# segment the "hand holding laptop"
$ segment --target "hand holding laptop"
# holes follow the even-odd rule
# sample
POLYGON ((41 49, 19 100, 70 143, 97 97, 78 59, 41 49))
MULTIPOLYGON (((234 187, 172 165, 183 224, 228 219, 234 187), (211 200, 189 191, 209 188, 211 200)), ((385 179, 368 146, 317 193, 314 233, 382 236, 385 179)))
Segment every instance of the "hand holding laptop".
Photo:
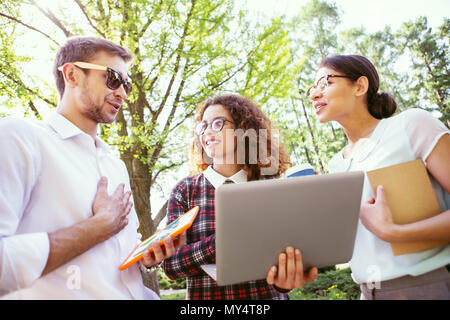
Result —
POLYGON ((294 248, 290 246, 288 246, 285 253, 283 252, 279 254, 278 261, 278 266, 272 266, 267 274, 266 281, 270 284, 282 289, 290 290, 301 287, 307 283, 317 278, 318 270, 316 267, 310 268, 308 272, 304 272, 302 258, 300 250, 294 248))
POLYGON ((364 172, 349 172, 344 173, 281 179, 262 180, 239 184, 222 186, 216 190, 215 199, 216 229, 216 272, 218 285, 225 285, 266 278, 271 281, 282 283, 288 288, 308 277, 302 272, 311 267, 323 267, 348 262, 352 256, 361 202, 361 196, 364 179, 364 172), (289 255, 285 254, 286 263, 281 262, 277 269, 278 275, 267 274, 273 265, 279 263, 280 248, 284 249, 287 245, 301 250, 302 265, 297 266, 296 260, 289 259, 289 255), (303 269, 298 275, 299 280, 290 280, 299 268, 303 269))

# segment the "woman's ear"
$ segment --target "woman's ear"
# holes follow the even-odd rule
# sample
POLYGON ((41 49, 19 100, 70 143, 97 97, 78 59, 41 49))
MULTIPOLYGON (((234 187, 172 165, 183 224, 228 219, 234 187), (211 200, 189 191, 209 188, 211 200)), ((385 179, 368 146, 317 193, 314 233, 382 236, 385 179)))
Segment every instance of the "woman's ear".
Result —
POLYGON ((355 85, 355 95, 358 96, 362 96, 366 94, 368 90, 369 84, 368 78, 365 76, 361 76, 356 80, 355 85))

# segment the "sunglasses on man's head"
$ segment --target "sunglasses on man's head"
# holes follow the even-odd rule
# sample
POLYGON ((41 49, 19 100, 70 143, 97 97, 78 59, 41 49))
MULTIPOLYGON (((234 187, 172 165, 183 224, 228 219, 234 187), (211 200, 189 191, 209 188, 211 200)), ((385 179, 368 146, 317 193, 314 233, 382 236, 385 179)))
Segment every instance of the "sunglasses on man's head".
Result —
MULTIPOLYGON (((83 62, 73 62, 72 64, 78 67, 83 69, 87 69, 98 70, 107 72, 106 85, 109 89, 113 90, 117 90, 122 84, 125 91, 128 96, 132 89, 131 83, 127 80, 123 79, 119 72, 116 71, 111 68, 104 66, 83 62)), ((63 70, 63 66, 59 66, 57 70, 61 71, 63 70)))

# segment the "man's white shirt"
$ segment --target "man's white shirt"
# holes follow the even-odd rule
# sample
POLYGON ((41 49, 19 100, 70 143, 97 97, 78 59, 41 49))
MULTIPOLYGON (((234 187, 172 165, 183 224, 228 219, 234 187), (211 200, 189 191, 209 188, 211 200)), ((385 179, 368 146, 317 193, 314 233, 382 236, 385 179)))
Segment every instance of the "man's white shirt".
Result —
POLYGON ((8 294, 1 298, 26 299, 142 299, 148 293, 143 285, 139 270, 136 264, 123 271, 117 270, 120 264, 136 246, 140 237, 137 230, 139 224, 136 213, 133 208, 128 217, 128 225, 116 235, 92 248, 64 265, 44 276, 40 277, 45 267, 49 252, 49 244, 48 233, 71 226, 92 216, 92 206, 100 176, 106 176, 108 180, 108 193, 112 194, 120 183, 125 183, 125 191, 130 190, 128 173, 124 164, 120 159, 111 155, 107 145, 97 137, 94 139, 57 112, 53 112, 47 121, 31 121, 15 119, 0 119, 0 295, 8 294))

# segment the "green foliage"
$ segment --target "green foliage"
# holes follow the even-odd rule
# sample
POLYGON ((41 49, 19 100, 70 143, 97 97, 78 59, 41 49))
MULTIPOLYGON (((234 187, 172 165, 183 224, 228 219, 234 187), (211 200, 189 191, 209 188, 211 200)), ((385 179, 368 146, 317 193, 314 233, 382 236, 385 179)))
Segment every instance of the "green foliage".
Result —
POLYGON ((429 100, 430 104, 420 106, 429 111, 438 110, 442 115, 440 119, 450 128, 450 105, 449 101, 450 91, 450 74, 449 69, 450 58, 448 53, 450 45, 449 28, 450 30, 450 19, 446 18, 438 31, 433 31, 428 25, 426 17, 419 17, 415 22, 405 22, 395 36, 399 39, 399 51, 409 51, 412 62, 412 72, 415 79, 412 89, 414 96, 417 100, 429 100))
POLYGON ((319 272, 317 279, 307 284, 300 288, 292 290, 289 295, 292 300, 352 300, 359 299, 360 295, 360 290, 358 285, 352 280, 350 267, 344 269, 330 270, 322 272, 319 272))
POLYGON ((186 288, 186 280, 185 278, 174 280, 169 279, 161 269, 158 269, 158 273, 159 285, 161 289, 182 289, 186 288))
POLYGON ((186 298, 186 294, 184 293, 175 293, 177 294, 173 294, 165 295, 161 296, 161 300, 185 300, 186 298))
POLYGON ((9 109, 3 114, 6 115, 12 112, 16 114, 20 112, 25 117, 34 117, 40 119, 41 116, 36 106, 40 102, 52 107, 56 106, 55 89, 47 90, 39 88, 40 83, 31 77, 26 72, 26 67, 32 61, 32 57, 22 54, 17 53, 17 41, 24 33, 17 24, 10 23, 5 17, 12 17, 20 13, 19 9, 22 1, 13 0, 0 3, 0 101, 0 106, 9 109))

